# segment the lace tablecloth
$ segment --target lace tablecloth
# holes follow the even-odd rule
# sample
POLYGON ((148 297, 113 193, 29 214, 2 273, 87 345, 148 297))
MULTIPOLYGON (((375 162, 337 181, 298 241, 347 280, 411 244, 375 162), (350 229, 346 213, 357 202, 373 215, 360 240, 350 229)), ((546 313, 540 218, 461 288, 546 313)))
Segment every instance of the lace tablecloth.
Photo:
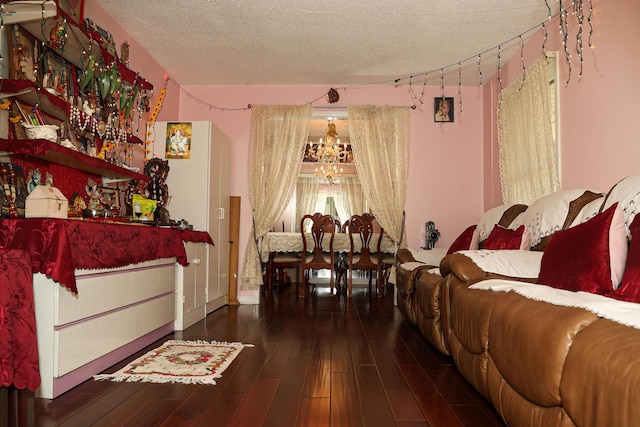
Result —
MULTIPOLYGON (((302 252, 303 246, 302 238, 300 232, 270 232, 264 237, 261 248, 263 259, 267 258, 270 252, 302 252)), ((348 233, 336 233, 334 236, 333 248, 335 252, 349 252, 350 248, 350 241, 348 233)), ((381 244, 381 251, 385 253, 395 253, 396 245, 389 237, 383 236, 381 244)), ((361 246, 360 237, 354 236, 354 250, 359 253, 361 246)), ((377 236, 373 236, 371 240, 370 248, 375 249, 377 246, 377 236)), ((313 247, 313 240, 310 233, 307 236, 307 247, 313 247)), ((329 237, 325 235, 326 243, 322 247, 328 247, 328 241, 329 237)))
POLYGON ((197 241, 213 244, 208 233, 141 225, 58 219, 0 219, 0 248, 25 250, 31 257, 32 273, 41 273, 66 287, 73 292, 77 292, 75 277, 75 270, 87 270, 119 267, 162 258, 176 258, 181 265, 187 265, 187 259, 183 241, 197 241))

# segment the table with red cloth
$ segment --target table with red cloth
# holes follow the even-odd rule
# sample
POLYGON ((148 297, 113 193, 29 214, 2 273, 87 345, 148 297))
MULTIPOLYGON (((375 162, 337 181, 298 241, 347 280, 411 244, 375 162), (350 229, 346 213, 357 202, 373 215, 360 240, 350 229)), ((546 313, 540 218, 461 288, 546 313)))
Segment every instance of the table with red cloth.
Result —
POLYGON ((33 218, 29 219, 0 219, 0 248, 25 250, 30 256, 31 260, 32 273, 41 273, 77 294, 75 270, 114 268, 157 259, 175 257, 181 265, 188 265, 184 244, 185 240, 214 244, 208 232, 184 230, 129 223, 64 219, 33 218))

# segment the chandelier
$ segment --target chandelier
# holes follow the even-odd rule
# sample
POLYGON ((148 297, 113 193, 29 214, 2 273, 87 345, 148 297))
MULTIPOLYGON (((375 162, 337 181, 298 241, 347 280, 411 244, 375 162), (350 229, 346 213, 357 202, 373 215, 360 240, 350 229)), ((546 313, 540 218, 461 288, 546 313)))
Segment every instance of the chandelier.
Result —
POLYGON ((351 160, 351 154, 347 147, 347 143, 341 144, 340 139, 336 130, 335 124, 331 118, 329 118, 324 140, 321 138, 316 145, 309 141, 308 155, 319 164, 315 170, 315 174, 318 178, 320 183, 329 185, 338 184, 343 173, 343 169, 337 165, 351 160))

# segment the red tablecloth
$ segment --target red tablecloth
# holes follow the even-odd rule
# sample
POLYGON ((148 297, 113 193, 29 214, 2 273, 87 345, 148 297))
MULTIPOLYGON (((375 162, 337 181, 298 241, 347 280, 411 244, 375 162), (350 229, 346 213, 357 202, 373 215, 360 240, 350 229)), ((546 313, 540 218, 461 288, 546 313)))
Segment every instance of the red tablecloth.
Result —
POLYGON ((0 387, 8 387, 12 385, 19 389, 26 389, 34 391, 40 386, 41 379, 39 374, 38 355, 31 266, 28 252, 18 250, 0 250, 0 387))
POLYGON ((141 225, 58 219, 0 219, 0 248, 24 250, 30 254, 33 273, 39 272, 68 288, 73 292, 77 292, 74 269, 98 269, 119 267, 156 259, 176 257, 181 266, 188 264, 183 241, 201 241, 214 244, 207 232, 190 232, 185 234, 183 230, 141 225))

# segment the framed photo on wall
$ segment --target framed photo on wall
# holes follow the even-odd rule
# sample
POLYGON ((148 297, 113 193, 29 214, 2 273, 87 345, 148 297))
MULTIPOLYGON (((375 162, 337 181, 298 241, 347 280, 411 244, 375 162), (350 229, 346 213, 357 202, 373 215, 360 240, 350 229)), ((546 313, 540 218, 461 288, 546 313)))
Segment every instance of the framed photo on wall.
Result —
POLYGON ((58 56, 48 50, 44 56, 42 67, 42 86, 48 90, 53 94, 62 98, 66 101, 69 101, 70 97, 70 90, 71 86, 70 82, 71 76, 71 65, 58 56))
POLYGON ((167 123, 166 140, 165 158, 170 159, 190 159, 190 155, 192 132, 192 122, 184 122, 182 123, 167 123))
POLYGON ((11 43, 9 43, 9 55, 11 59, 9 72, 11 79, 23 79, 38 83, 38 60, 39 54, 38 49, 38 45, 33 37, 17 25, 12 25, 10 30, 11 38, 11 43))
POLYGON ((110 208, 120 210, 120 201, 119 190, 114 188, 108 187, 102 187, 100 188, 102 195, 104 205, 110 208))
POLYGON ((435 97, 434 100, 434 122, 454 122, 454 110, 453 106, 454 102, 454 97, 435 97))

